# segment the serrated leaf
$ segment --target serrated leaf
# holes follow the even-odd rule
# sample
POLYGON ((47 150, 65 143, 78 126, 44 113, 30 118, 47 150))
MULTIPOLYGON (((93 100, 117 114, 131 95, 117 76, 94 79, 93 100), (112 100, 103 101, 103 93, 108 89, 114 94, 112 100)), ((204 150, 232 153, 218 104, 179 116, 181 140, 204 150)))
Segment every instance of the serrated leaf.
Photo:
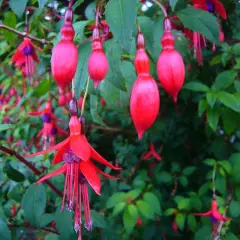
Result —
POLYGON ((184 26, 195 32, 199 32, 199 33, 204 35, 207 39, 214 43, 218 43, 219 33, 219 25, 216 17, 212 14, 206 11, 198 9, 196 9, 192 7, 189 7, 177 12, 177 15, 181 21, 182 21, 184 26))
POLYGON ((137 1, 135 0, 111 0, 106 4, 105 15, 106 19, 114 36, 119 42, 120 43, 123 50, 127 52, 129 51, 134 27, 136 26, 137 8, 137 1))
POLYGON ((147 202, 140 200, 136 202, 137 207, 139 212, 145 217, 148 219, 152 219, 154 215, 153 211, 152 206, 147 203, 147 202))
POLYGON ((154 195, 154 194, 150 192, 146 192, 143 196, 143 200, 148 203, 148 204, 152 206, 153 212, 158 215, 160 215, 162 212, 160 202, 156 195, 154 195))
POLYGON ((192 81, 193 82, 189 82, 184 85, 184 89, 187 89, 192 91, 203 92, 207 92, 209 91, 209 87, 206 85, 200 82, 196 82, 192 81))
POLYGON ((43 184, 38 185, 34 184, 32 184, 27 190, 24 195, 22 201, 22 207, 24 211, 24 215, 27 221, 29 221, 33 226, 37 226, 37 228, 40 224, 41 215, 45 212, 44 211, 46 204, 46 193, 43 184))
POLYGON ((19 17, 21 17, 25 10, 25 8, 27 4, 28 0, 20 0, 22 1, 16 0, 9 0, 9 5, 13 12, 19 17))
POLYGON ((126 193, 122 192, 116 192, 118 193, 114 193, 110 198, 109 197, 106 205, 107 208, 112 208, 117 204, 121 202, 123 202, 124 198, 126 198, 126 193))

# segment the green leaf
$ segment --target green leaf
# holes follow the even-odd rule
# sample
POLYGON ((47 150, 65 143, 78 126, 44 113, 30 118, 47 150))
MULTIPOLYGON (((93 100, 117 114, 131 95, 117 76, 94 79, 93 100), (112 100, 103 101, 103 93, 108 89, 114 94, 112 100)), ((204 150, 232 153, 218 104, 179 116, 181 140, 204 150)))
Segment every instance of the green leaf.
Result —
POLYGON ((219 175, 218 177, 217 175, 215 182, 217 192, 218 190, 221 194, 225 194, 226 190, 226 178, 223 176, 219 175))
POLYGON ((206 85, 200 82, 195 82, 191 81, 193 82, 189 82, 184 85, 184 88, 192 91, 201 92, 207 92, 209 91, 209 87, 206 85))
POLYGON ((216 160, 214 159, 206 159, 205 161, 204 159, 204 164, 208 165, 209 166, 214 166, 216 164, 216 160))
POLYGON ((229 207, 229 212, 231 217, 235 218, 240 216, 240 202, 238 201, 232 200, 229 207))
POLYGON ((184 187, 187 187, 188 183, 188 180, 186 176, 181 176, 180 178, 179 176, 179 180, 180 184, 184 187))
POLYGON ((233 111, 240 112, 240 104, 238 100, 234 95, 227 92, 222 91, 220 92, 219 92, 217 96, 220 102, 221 102, 227 107, 233 110, 233 111))
POLYGON ((183 173, 184 175, 188 176, 192 174, 196 171, 197 168, 193 166, 189 166, 189 167, 184 168, 183 173))
POLYGON ((214 92, 208 92, 206 96, 207 97, 207 101, 211 108, 213 108, 216 102, 217 98, 217 94, 214 92))
POLYGON ((152 205, 153 212, 158 215, 161 215, 162 212, 160 202, 156 195, 154 195, 154 194, 150 192, 146 192, 143 196, 143 200, 149 204, 151 207, 152 205))
POLYGON ((178 205, 178 209, 181 210, 189 210, 190 208, 190 199, 185 198, 183 199, 180 201, 179 201, 178 205))
POLYGON ((223 90, 227 88, 231 85, 233 84, 236 79, 237 75, 237 72, 230 70, 222 72, 217 76, 217 77, 213 85, 212 84, 212 89, 217 90, 223 90))
POLYGON ((80 45, 78 49, 79 56, 78 60, 78 64, 77 69, 74 80, 75 86, 75 94, 77 99, 80 97, 81 93, 81 92, 85 90, 86 83, 88 78, 88 59, 91 52, 91 47, 90 43, 86 43, 81 45, 80 45))
POLYGON ((40 224, 41 216, 44 212, 44 211, 46 204, 46 194, 44 186, 41 183, 40 185, 32 184, 27 190, 24 195, 22 201, 22 207, 24 211, 24 215, 27 221, 29 221, 33 226, 37 226, 37 228, 40 224))
POLYGON ((127 52, 129 51, 132 38, 133 30, 136 25, 137 9, 137 0, 111 0, 107 3, 106 7, 105 12, 106 19, 114 36, 118 41, 121 45, 122 49, 127 52))
POLYGON ((200 100, 198 108, 198 114, 200 118, 203 114, 208 108, 208 104, 206 100, 207 99, 203 99, 201 100, 200 100))
POLYGON ((136 202, 137 207, 139 212, 145 217, 148 219, 152 219, 154 215, 153 211, 152 206, 147 203, 147 202, 140 200, 136 202))
POLYGON ((226 172, 230 175, 232 171, 232 166, 229 161, 219 161, 218 164, 222 166, 226 172))
POLYGON ((120 69, 121 63, 121 56, 122 52, 120 46, 114 39, 111 40, 107 41, 106 45, 105 43, 106 52, 109 64, 109 69, 105 81, 109 81, 110 82, 116 87, 124 91, 126 91, 127 90, 125 85, 123 77, 120 69))
POLYGON ((59 236, 55 234, 47 234, 45 238, 43 239, 46 240, 59 240, 59 236))
POLYGON ((182 231, 184 228, 185 223, 186 215, 181 213, 177 213, 176 216, 175 221, 179 229, 182 231))
POLYGON ((0 124, 0 131, 3 131, 14 128, 14 125, 12 124, 0 124))
POLYGON ((85 15, 88 20, 95 20, 95 13, 96 7, 95 2, 93 2, 89 4, 85 10, 85 15))
POLYGON ((90 97, 90 111, 92 119, 95 123, 100 124, 102 126, 106 126, 106 125, 103 121, 98 112, 99 99, 95 95, 91 94, 90 97))
POLYGON ((109 197, 106 205, 107 208, 111 208, 115 207, 115 205, 119 203, 124 201, 124 198, 126 198, 126 193, 122 192, 116 192, 118 193, 114 193, 110 198, 109 197))
POLYGON ((83 0, 79 0, 75 1, 75 2, 72 7, 73 11, 75 11, 77 7, 78 7, 85 1, 83 0))
POLYGON ((231 233, 228 233, 226 237, 225 236, 224 240, 239 240, 239 238, 237 236, 230 232, 231 233))
POLYGON ((93 222, 93 226, 100 228, 107 228, 108 226, 108 225, 103 215, 100 214, 94 210, 91 210, 91 215, 93 222))
POLYGON ((121 213, 124 209, 126 207, 126 203, 124 202, 120 202, 116 204, 113 211, 112 215, 115 217, 116 216, 120 214, 118 213, 121 213))
POLYGON ((40 223, 40 227, 42 227, 46 226, 51 223, 51 222, 55 220, 55 215, 53 214, 44 214, 41 216, 40 223))
POLYGON ((130 196, 131 200, 136 200, 134 199, 138 198, 142 191, 141 189, 135 189, 133 190, 132 190, 127 193, 127 197, 129 198, 130 196))
POLYGON ((125 210, 123 216, 123 223, 124 227, 128 233, 131 233, 136 223, 135 219, 133 218, 129 212, 128 208, 125 208, 125 210))
POLYGON ((20 172, 15 169, 11 166, 10 161, 6 161, 5 168, 4 166, 4 171, 10 179, 16 182, 21 182, 25 180, 25 176, 20 172))
POLYGON ((197 222, 195 216, 193 214, 189 214, 187 218, 187 223, 189 227, 190 230, 194 232, 196 231, 197 227, 197 222))
POLYGON ((169 173, 165 171, 161 171, 158 175, 157 178, 158 182, 169 183, 171 183, 173 179, 173 178, 169 173))
POLYGON ((74 230, 72 222, 73 220, 73 212, 67 211, 66 210, 62 212, 61 212, 59 208, 56 210, 55 217, 56 227, 60 235, 60 240, 68 240, 77 239, 77 236, 74 230), (69 224, 70 223, 72 224, 69 224))
MULTIPOLYGON (((17 23, 16 15, 12 12, 7 12, 4 19, 3 23, 8 26, 12 28, 15 28, 17 23)), ((13 33, 7 30, 3 30, 4 35, 7 41, 12 45, 16 44, 15 43, 16 35, 13 33)))
POLYGON ((16 0, 9 0, 9 5, 13 12, 19 17, 21 17, 25 10, 25 8, 27 4, 28 0, 20 0, 22 1, 16 0))
POLYGON ((9 229, 7 224, 1 219, 0 220, 0 239, 5 240, 10 240, 12 239, 10 230, 9 229))
POLYGON ((129 212, 131 216, 134 220, 136 223, 138 216, 139 216, 137 207, 135 205, 131 204, 129 206, 128 204, 127 210, 128 208, 128 212, 129 212))
POLYGON ((172 9, 173 12, 174 10, 176 5, 178 1, 179 0, 169 0, 170 5, 172 9))
POLYGON ((207 114, 207 120, 209 124, 209 125, 212 129, 215 132, 217 129, 219 118, 219 112, 215 109, 208 109, 207 114))
POLYGON ((34 96, 39 97, 44 95, 49 92, 50 88, 50 79, 46 79, 42 81, 41 81, 39 85, 34 87, 34 96))
POLYGON ((202 207, 202 203, 200 197, 196 195, 195 196, 191 196, 190 199, 190 203, 192 208, 198 210, 196 211, 200 211, 202 207))
POLYGON ((170 216, 176 213, 177 211, 178 210, 174 208, 170 208, 168 209, 164 212, 165 217, 166 216, 170 216))
POLYGON ((48 1, 49 0, 38 0, 38 4, 40 9, 42 9, 48 1))
POLYGON ((195 233, 194 240, 207 240, 211 239, 212 235, 212 228, 213 227, 209 226, 206 225, 202 227, 198 229, 199 230, 195 233))
POLYGON ((216 17, 212 14, 206 11, 201 10, 193 8, 194 7, 189 7, 177 12, 177 15, 182 22, 184 26, 195 32, 199 32, 199 33, 204 35, 207 39, 214 43, 218 43, 219 33, 219 25, 216 17))

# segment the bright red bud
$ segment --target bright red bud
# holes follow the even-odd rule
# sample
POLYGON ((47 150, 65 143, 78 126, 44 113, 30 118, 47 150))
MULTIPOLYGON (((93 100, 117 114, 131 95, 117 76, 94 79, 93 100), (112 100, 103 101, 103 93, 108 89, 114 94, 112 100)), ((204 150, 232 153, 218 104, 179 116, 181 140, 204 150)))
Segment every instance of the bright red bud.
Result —
POLYGON ((177 101, 178 94, 183 85, 185 77, 185 68, 184 63, 182 57, 179 53, 179 52, 174 49, 174 36, 172 35, 171 28, 171 23, 169 19, 165 17, 164 22, 164 33, 161 41, 163 49, 159 57, 157 64, 157 71, 158 77, 163 87, 173 98, 174 102, 178 102, 177 101))
POLYGON ((72 22, 73 14, 71 9, 67 9, 65 16, 65 21, 63 26, 61 30, 62 39, 61 40, 53 49, 51 62, 52 74, 58 86, 64 89, 72 80, 75 74, 77 66, 78 60, 78 51, 76 46, 73 41, 74 35, 74 28, 73 30, 72 22))
POLYGON ((66 103, 66 99, 64 95, 60 95, 58 101, 59 106, 64 106, 66 103))
POLYGON ((130 107, 131 117, 138 133, 138 138, 141 139, 145 131, 155 122, 157 115, 159 111, 160 103, 160 98, 158 88, 156 83, 154 79, 150 75, 149 59, 144 49, 144 38, 143 34, 139 31, 137 37, 137 51, 134 63, 138 77, 133 86, 130 101, 130 107))
POLYGON ((89 58, 88 63, 88 70, 90 77, 93 81, 94 83, 94 87, 97 88, 98 84, 104 79, 108 71, 108 61, 103 49, 102 43, 100 39, 100 36, 99 31, 97 27, 95 27, 93 31, 92 51, 89 58))

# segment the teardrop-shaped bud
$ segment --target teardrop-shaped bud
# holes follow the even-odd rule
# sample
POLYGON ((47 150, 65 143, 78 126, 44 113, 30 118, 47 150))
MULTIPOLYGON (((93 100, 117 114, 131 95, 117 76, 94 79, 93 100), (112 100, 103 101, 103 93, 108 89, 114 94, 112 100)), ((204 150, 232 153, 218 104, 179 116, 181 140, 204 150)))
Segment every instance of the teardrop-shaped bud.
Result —
POLYGON ((164 22, 164 31, 163 36, 161 41, 163 49, 158 59, 157 66, 157 72, 159 80, 163 87, 173 98, 174 102, 178 102, 177 101, 178 94, 183 85, 185 77, 185 68, 182 56, 179 53, 179 52, 174 49, 174 36, 172 35, 171 28, 171 23, 169 19, 165 17, 164 22))
POLYGON ((95 27, 93 31, 92 50, 88 62, 88 72, 90 77, 93 81, 94 83, 94 87, 97 88, 98 84, 104 79, 108 71, 108 61, 103 49, 102 43, 100 39, 100 36, 99 31, 97 27, 95 27))
POLYGON ((66 100, 65 95, 61 94, 58 99, 58 102, 59 106, 63 106, 66 105, 66 100))
POLYGON ((137 35, 136 42, 137 51, 136 54, 134 61, 134 63, 137 75, 149 73, 150 71, 150 62, 147 54, 144 48, 145 46, 145 42, 143 34, 139 31, 137 35))
POLYGON ((65 16, 64 24, 61 30, 62 39, 61 40, 54 48, 52 53, 51 64, 52 74, 58 86, 64 89, 72 80, 75 74, 77 66, 78 60, 78 53, 76 45, 73 43, 74 31, 73 27, 72 26, 72 11, 71 9, 67 9, 65 16))
POLYGON ((135 82, 133 86, 130 101, 130 107, 131 117, 138 133, 138 138, 141 139, 144 133, 155 121, 159 111, 160 103, 160 98, 158 88, 156 83, 154 79, 149 75, 140 75, 135 82))

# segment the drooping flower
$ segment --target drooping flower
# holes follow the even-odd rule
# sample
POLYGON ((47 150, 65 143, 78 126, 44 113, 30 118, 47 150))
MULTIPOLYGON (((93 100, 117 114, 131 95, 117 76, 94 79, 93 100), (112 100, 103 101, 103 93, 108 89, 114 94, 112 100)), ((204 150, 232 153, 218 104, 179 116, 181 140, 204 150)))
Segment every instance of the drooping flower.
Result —
POLYGON ((141 159, 143 160, 147 160, 151 158, 155 158, 156 160, 161 161, 162 159, 162 158, 156 151, 152 142, 149 144, 149 151, 143 155, 141 159))
POLYGON ((178 51, 175 50, 174 45, 174 37, 172 33, 171 23, 169 18, 165 18, 164 21, 164 32, 161 41, 163 49, 158 59, 157 66, 157 72, 159 80, 163 87, 172 97, 176 104, 177 100, 178 94, 183 85, 185 77, 185 68, 182 56, 180 55, 178 51))
POLYGON ((74 35, 75 33, 72 25, 73 17, 73 13, 71 8, 67 8, 65 15, 64 24, 62 28, 61 29, 61 40, 54 48, 52 53, 51 64, 52 74, 58 86, 64 90, 67 86, 72 80, 75 74, 77 66, 78 60, 78 51, 76 46, 73 41, 74 35))
POLYGON ((212 12, 210 13, 214 13, 216 12, 218 14, 225 20, 227 19, 227 14, 225 9, 222 3, 218 0, 206 0, 206 5, 207 11, 212 12))
POLYGON ((211 220, 213 224, 214 234, 216 229, 216 224, 220 221, 226 222, 227 221, 231 220, 231 218, 224 217, 218 210, 218 205, 216 200, 216 196, 214 194, 211 205, 211 209, 205 213, 197 213, 193 214, 196 216, 200 216, 209 217, 211 220))
POLYGON ((56 123, 57 122, 61 122, 61 120, 55 117, 53 112, 51 100, 48 100, 44 109, 38 112, 29 112, 28 114, 31 116, 42 116, 43 126, 43 127, 38 134, 37 137, 40 137, 41 135, 41 141, 39 141, 43 143, 43 149, 46 149, 49 142, 49 146, 51 146, 55 144, 56 136, 56 134, 61 135, 67 135, 68 133, 64 130, 59 127, 56 123))
POLYGON ((74 219, 74 227, 76 232, 79 232, 79 238, 81 240, 82 204, 84 208, 85 222, 86 229, 90 231, 92 228, 92 221, 90 211, 88 192, 88 183, 92 188, 96 194, 100 195, 100 180, 97 174, 100 174, 108 178, 115 179, 115 178, 97 168, 94 164, 92 160, 100 163, 114 170, 120 170, 111 164, 95 151, 88 142, 84 134, 82 134, 82 126, 77 116, 77 102, 74 98, 70 103, 71 118, 69 124, 70 136, 62 142, 52 147, 47 150, 26 156, 27 158, 47 153, 56 150, 57 151, 53 160, 53 165, 63 162, 62 166, 53 172, 48 174, 36 182, 38 184, 54 176, 61 174, 65 174, 65 180, 63 197, 61 210, 63 210, 66 203, 66 208, 70 211, 74 209, 75 214, 74 219))
POLYGON ((40 48, 32 43, 32 42, 29 38, 25 37, 23 41, 18 47, 15 53, 12 58, 12 61, 19 70, 21 71, 24 78, 29 77, 31 85, 32 83, 32 78, 36 71, 36 69, 34 63, 39 63, 39 60, 35 50, 42 51, 41 48, 40 48))
POLYGON ((144 133, 155 121, 159 111, 160 105, 160 97, 157 85, 154 79, 150 75, 150 64, 149 59, 145 51, 144 47, 145 47, 144 37, 139 28, 137 36, 137 51, 136 56, 134 61, 136 72, 138 76, 133 86, 130 99, 130 111, 132 119, 138 134, 138 138, 141 139, 144 133))
POLYGON ((88 72, 90 77, 93 81, 94 83, 94 87, 97 88, 98 84, 104 79, 108 71, 108 61, 103 49, 102 43, 100 37, 98 26, 95 26, 92 37, 92 51, 89 58, 88 63, 88 72))

